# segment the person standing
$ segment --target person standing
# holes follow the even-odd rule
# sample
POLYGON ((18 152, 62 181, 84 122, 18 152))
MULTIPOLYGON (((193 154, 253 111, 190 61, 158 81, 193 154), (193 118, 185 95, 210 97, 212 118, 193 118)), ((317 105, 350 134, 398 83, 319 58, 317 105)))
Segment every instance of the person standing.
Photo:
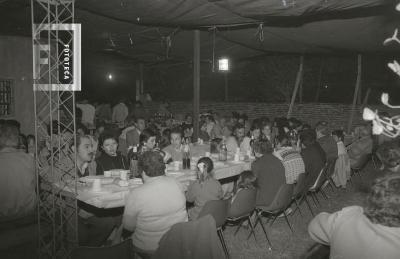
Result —
POLYGON ((121 129, 125 127, 125 121, 129 114, 128 109, 125 103, 121 100, 118 104, 113 107, 112 118, 112 122, 114 123, 121 129))

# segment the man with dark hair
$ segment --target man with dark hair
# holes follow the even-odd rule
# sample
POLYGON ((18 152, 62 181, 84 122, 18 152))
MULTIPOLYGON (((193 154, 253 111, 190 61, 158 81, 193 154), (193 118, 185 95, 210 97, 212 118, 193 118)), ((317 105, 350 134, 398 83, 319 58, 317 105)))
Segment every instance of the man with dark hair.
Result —
MULTIPOLYGON (((69 153, 64 156, 55 164, 54 171, 54 178, 47 180, 54 181, 64 181, 70 179, 75 173, 75 156, 76 158, 76 163, 77 175, 79 178, 91 175, 96 175, 96 164, 94 160, 94 153, 92 139, 87 135, 76 135, 76 145, 71 141, 70 146, 69 153)), ((85 246, 100 246, 104 244, 114 227, 115 220, 107 214, 107 216, 101 215, 102 212, 85 203, 78 201, 79 210, 78 225, 78 232, 79 244, 85 246)))
POLYGON ((143 253, 153 253, 158 247, 158 243, 161 238, 175 223, 187 221, 186 200, 181 184, 174 178, 165 176, 165 165, 162 157, 159 152, 151 151, 145 151, 139 158, 138 164, 141 172, 144 184, 132 190, 126 199, 125 209, 123 217, 123 227, 129 231, 133 231, 132 237, 132 241, 136 251, 140 251, 143 253))
POLYGON ((316 134, 314 130, 311 129, 307 130, 303 130, 300 135, 300 139, 302 146, 301 157, 302 155, 305 167, 307 185, 308 185, 310 188, 317 178, 321 170, 325 165, 326 160, 326 156, 324 151, 316 140, 316 134))
POLYGON ((34 212, 36 205, 36 195, 35 191, 36 183, 36 177, 33 157, 28 154, 18 150, 19 142, 19 131, 17 125, 12 122, 5 121, 0 127, 0 211, 0 223, 10 222, 14 222, 26 219, 35 219, 34 212))
POLYGON ((279 189, 281 185, 285 184, 286 180, 285 175, 285 170, 283 165, 281 161, 272 154, 273 150, 272 144, 267 140, 262 139, 254 143, 254 151, 257 159, 251 164, 251 169, 257 178, 258 192, 257 191, 256 205, 265 206, 270 205, 279 189))
POLYGON ((140 140, 139 138, 141 133, 146 127, 146 122, 144 118, 142 117, 136 117, 135 120, 134 124, 135 128, 130 130, 126 132, 126 145, 129 149, 130 146, 135 146, 140 144, 140 140))
POLYGON ((330 133, 328 129, 328 123, 324 121, 322 121, 317 123, 316 128, 316 134, 317 140, 320 145, 324 151, 326 155, 326 160, 329 162, 335 161, 338 157, 338 153, 337 144, 335 140, 330 134, 330 133))
POLYGON ((170 134, 170 142, 171 144, 164 148, 163 151, 169 154, 172 160, 175 161, 182 161, 182 132, 180 128, 173 128, 170 134))

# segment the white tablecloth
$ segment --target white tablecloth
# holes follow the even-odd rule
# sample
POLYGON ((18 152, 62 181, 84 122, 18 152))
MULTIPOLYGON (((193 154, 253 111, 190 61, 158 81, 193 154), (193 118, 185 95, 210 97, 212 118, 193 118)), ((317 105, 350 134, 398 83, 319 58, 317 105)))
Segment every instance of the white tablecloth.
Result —
MULTIPOLYGON (((99 208, 110 208, 123 207, 125 203, 125 198, 126 196, 132 188, 137 188, 141 184, 134 184, 128 187, 122 187, 114 183, 110 184, 103 184, 101 192, 96 192, 96 193, 91 190, 91 184, 84 185, 80 183, 77 187, 77 199, 81 201, 99 208)), ((228 178, 234 176, 239 175, 242 171, 250 169, 251 162, 245 162, 241 161, 236 163, 227 161, 229 162, 215 164, 215 177, 219 180, 228 178)), ((166 175, 178 179, 186 189, 191 180, 196 180, 196 172, 193 170, 167 170, 166 175)), ((74 191, 70 187, 66 186, 63 191, 73 195, 74 191)), ((61 187, 57 183, 56 186, 61 187)))

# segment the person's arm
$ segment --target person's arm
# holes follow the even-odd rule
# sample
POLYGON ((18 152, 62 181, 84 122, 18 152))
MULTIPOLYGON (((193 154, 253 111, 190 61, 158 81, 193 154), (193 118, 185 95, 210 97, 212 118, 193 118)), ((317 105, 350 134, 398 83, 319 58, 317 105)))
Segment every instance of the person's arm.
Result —
POLYGON ((193 182, 192 182, 189 186, 186 193, 186 198, 187 202, 194 202, 196 195, 195 186, 197 183, 197 181, 193 182))
POLYGON ((338 217, 340 211, 331 214, 324 212, 317 215, 310 223, 308 227, 308 231, 311 238, 315 241, 322 244, 329 245, 331 240, 331 236, 334 229, 335 222, 338 217))
POLYGON ((126 201, 123 217, 122 222, 123 228, 129 231, 134 231, 136 227, 138 214, 140 209, 136 201, 136 199, 141 196, 137 194, 133 191, 132 191, 127 198, 126 201))

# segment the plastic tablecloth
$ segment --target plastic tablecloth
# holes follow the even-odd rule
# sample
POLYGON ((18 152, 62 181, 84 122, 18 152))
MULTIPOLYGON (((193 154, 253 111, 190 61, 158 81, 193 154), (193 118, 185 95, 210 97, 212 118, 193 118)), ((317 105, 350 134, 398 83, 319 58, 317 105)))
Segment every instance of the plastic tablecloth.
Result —
MULTIPOLYGON (((133 184, 127 187, 122 187, 117 184, 113 183, 111 184, 103 184, 100 192, 93 192, 90 184, 85 185, 81 184, 78 184, 77 189, 77 194, 76 198, 81 201, 96 207, 99 208, 110 208, 123 207, 125 204, 125 198, 131 189, 139 187, 142 184, 133 184)), ((221 162, 215 163, 215 177, 219 180, 239 175, 242 171, 250 169, 251 162, 246 162, 242 161, 238 162, 229 161, 223 163, 221 162)), ((190 183, 192 181, 196 179, 196 172, 193 170, 175 170, 167 169, 166 174, 169 177, 173 177, 177 179, 181 182, 184 189, 186 189, 190 183)), ((74 191, 70 186, 63 187, 63 191, 73 196, 74 191)), ((59 183, 55 186, 61 187, 59 183)))

